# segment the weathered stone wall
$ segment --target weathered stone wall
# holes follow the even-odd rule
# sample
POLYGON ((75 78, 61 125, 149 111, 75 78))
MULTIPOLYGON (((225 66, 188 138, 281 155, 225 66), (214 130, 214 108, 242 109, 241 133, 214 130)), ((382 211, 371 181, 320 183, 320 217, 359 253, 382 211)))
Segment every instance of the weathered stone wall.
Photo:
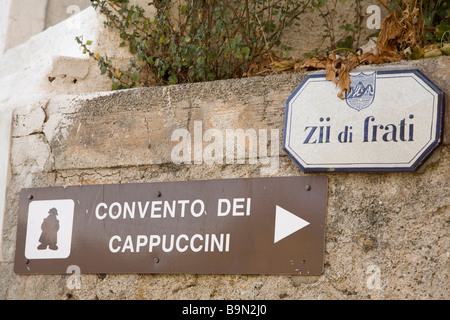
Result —
MULTIPOLYGON (((20 189, 27 187, 66 186, 73 185, 239 178, 269 176, 298 176, 305 175, 281 149, 285 102, 307 73, 265 77, 77 95, 53 95, 15 111, 13 118, 11 162, 12 177, 7 190, 3 238, 3 260, 0 266, 0 299, 150 299, 449 299, 449 247, 448 226, 450 219, 450 109, 447 101, 443 144, 417 172, 365 173, 326 173, 329 181, 324 273, 320 276, 248 275, 167 275, 151 274, 113 275, 82 274, 80 288, 68 289, 68 278, 60 275, 16 275, 13 270, 20 189), (193 130, 194 121, 202 121, 203 129, 279 129, 279 167, 268 170, 267 165, 259 164, 174 164, 171 159, 171 151, 176 142, 171 141, 171 133, 178 128, 193 130)), ((418 68, 450 97, 450 57, 438 58, 375 67, 379 69, 418 68)))

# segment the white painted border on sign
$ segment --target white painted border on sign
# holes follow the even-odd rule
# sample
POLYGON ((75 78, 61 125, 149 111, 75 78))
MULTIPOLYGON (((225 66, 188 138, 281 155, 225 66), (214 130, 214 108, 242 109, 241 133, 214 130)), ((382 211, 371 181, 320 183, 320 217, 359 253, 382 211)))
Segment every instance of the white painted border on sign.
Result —
POLYGON ((12 111, 4 111, 0 113, 0 263, 2 260, 2 249, 3 228, 3 224, 5 208, 6 192, 6 188, 8 183, 9 175, 9 161, 11 138, 11 133, 12 111))

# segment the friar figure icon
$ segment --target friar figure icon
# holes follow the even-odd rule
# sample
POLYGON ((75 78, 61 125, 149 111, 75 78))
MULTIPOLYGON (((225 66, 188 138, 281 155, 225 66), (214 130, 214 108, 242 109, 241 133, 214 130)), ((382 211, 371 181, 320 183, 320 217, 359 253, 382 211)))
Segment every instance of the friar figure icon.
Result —
POLYGON ((59 221, 57 218, 58 213, 56 208, 53 208, 48 211, 49 215, 43 220, 41 227, 42 232, 39 240, 40 244, 36 249, 43 250, 48 248, 52 250, 58 250, 57 241, 57 233, 59 229, 59 221))

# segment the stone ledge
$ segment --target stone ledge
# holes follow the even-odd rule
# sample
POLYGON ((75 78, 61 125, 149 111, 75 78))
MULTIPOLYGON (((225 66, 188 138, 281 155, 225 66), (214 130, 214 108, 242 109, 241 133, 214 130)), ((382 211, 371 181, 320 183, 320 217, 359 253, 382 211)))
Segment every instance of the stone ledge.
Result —
MULTIPOLYGON (((286 100, 308 73, 301 73, 260 77, 161 87, 153 87, 67 97, 69 108, 64 103, 63 97, 49 103, 49 114, 44 129, 48 137, 55 160, 56 170, 101 167, 132 166, 171 163, 171 151, 178 141, 171 141, 174 130, 184 128, 193 134, 195 121, 201 121, 201 130, 216 129, 224 131, 228 129, 280 129, 278 146, 282 145, 282 132, 286 100)), ((443 90, 447 97, 450 96, 450 57, 439 58, 369 67, 376 70, 418 68, 443 90)), ((450 141, 450 114, 449 99, 446 99, 445 117, 443 145, 448 145, 450 141)), ((354 70, 368 70, 369 66, 354 70)), ((280 148, 279 155, 285 155, 280 148)))

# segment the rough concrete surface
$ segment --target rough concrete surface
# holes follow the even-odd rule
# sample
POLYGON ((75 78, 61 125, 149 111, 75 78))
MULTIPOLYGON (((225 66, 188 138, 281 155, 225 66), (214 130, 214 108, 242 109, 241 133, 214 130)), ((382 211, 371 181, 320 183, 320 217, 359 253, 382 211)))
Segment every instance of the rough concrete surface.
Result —
MULTIPOLYGON (((73 185, 239 178, 267 176, 296 176, 305 175, 281 149, 285 101, 307 74, 303 73, 193 84, 76 95, 53 96, 30 107, 16 110, 13 119, 13 132, 11 160, 12 177, 7 192, 3 239, 3 260, 0 266, 0 299, 120 299, 443 299, 450 299, 449 282, 450 156, 449 104, 447 98, 443 144, 417 172, 365 173, 328 173, 328 208, 325 240, 324 273, 320 276, 254 275, 163 275, 151 274, 113 275, 82 274, 79 286, 74 288, 72 276, 50 275, 16 275, 13 270, 19 198, 21 188, 73 185), (215 128, 222 130, 229 128, 279 129, 279 166, 274 170, 259 162, 255 164, 173 164, 170 151, 177 142, 171 141, 171 134, 177 127, 192 130, 195 121, 202 121, 203 129, 215 128)), ((450 97, 450 57, 440 57, 426 60, 373 67, 377 69, 418 68, 450 97)))

